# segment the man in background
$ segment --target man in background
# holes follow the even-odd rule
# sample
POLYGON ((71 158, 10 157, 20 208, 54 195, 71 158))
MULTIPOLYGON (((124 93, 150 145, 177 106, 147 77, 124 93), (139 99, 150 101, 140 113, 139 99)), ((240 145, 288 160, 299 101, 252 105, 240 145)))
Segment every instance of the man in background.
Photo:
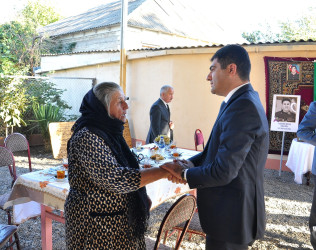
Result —
MULTIPOLYGON (((316 102, 312 102, 309 107, 308 111, 299 125, 297 133, 298 138, 303 140, 315 146, 316 146, 316 137, 315 133, 316 125, 316 102)), ((314 187, 314 192, 312 204, 309 221, 309 226, 311 233, 310 241, 314 249, 316 249, 316 187, 314 187)), ((316 182, 316 151, 315 149, 314 156, 312 166, 312 174, 314 182, 315 184, 316 182)))
POLYGON ((267 159, 269 139, 269 127, 265 112, 259 98, 258 93, 254 91, 249 81, 251 66, 249 56, 246 50, 238 45, 227 45, 216 52, 211 61, 210 72, 207 77, 213 94, 225 97, 206 146, 202 152, 186 161, 169 162, 161 166, 173 175, 186 181, 191 189, 197 188, 197 200, 199 216, 202 228, 206 235, 206 249, 226 250, 231 249, 241 249, 246 250, 255 240, 263 237, 265 229, 265 210, 263 181, 265 164, 267 159))
POLYGON ((149 143, 153 143, 155 138, 159 135, 165 135, 169 136, 172 141, 173 139, 173 131, 174 125, 172 121, 170 121, 170 111, 169 106, 168 104, 172 101, 174 92, 174 89, 169 85, 163 85, 160 91, 160 98, 151 106, 150 113, 150 126, 146 141, 147 145, 149 143))

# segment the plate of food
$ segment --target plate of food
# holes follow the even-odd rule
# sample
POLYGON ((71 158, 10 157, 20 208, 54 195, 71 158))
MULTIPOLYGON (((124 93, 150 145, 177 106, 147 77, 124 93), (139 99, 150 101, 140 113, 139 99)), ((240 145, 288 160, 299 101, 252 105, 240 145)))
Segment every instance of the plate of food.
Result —
POLYGON ((165 159, 164 156, 163 156, 159 154, 154 154, 150 156, 151 159, 156 161, 160 161, 165 159))

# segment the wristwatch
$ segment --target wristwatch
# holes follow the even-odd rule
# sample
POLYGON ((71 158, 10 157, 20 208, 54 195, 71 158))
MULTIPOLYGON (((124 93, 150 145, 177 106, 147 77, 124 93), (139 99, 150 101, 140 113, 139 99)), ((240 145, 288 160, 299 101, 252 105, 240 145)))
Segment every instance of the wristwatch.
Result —
POLYGON ((183 180, 187 181, 187 179, 185 177, 185 171, 188 170, 184 168, 183 170, 182 168, 181 177, 183 180))

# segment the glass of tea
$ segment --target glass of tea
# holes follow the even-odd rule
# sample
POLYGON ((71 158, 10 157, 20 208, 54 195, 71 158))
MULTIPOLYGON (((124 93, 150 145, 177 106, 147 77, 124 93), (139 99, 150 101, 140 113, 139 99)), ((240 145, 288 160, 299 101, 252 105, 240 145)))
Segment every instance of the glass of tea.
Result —
POLYGON ((67 169, 68 169, 68 158, 63 158, 62 163, 64 168, 67 169))
POLYGON ((65 170, 61 169, 59 170, 57 170, 57 179, 64 179, 65 177, 65 170))

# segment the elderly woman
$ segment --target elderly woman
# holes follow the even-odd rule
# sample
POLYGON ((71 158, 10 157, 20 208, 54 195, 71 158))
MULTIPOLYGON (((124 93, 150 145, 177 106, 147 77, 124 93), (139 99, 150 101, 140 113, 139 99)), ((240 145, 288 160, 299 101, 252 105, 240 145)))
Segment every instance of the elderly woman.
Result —
POLYGON ((70 190, 65 205, 66 233, 67 249, 145 249, 144 235, 149 215, 150 202, 144 186, 159 179, 168 177, 168 172, 160 168, 140 169, 136 159, 131 152, 123 137, 123 131, 127 107, 126 98, 119 85, 109 82, 104 82, 97 85, 85 95, 80 108, 82 115, 76 122, 74 126, 74 132, 68 143, 69 173, 70 190))

